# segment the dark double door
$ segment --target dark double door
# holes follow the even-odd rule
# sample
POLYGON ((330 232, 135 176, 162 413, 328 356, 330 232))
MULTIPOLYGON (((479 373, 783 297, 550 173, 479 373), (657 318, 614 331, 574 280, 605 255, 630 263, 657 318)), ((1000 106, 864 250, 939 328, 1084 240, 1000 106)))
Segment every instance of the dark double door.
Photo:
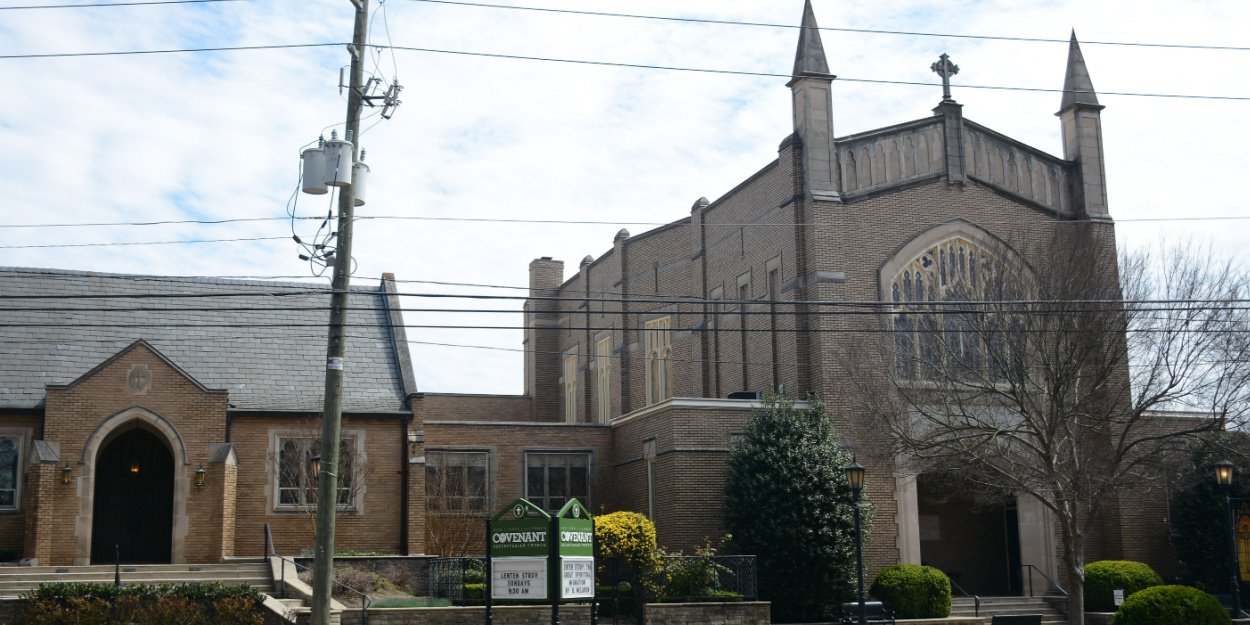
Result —
POLYGON ((148 431, 136 428, 117 436, 101 450, 96 465, 92 536, 92 562, 96 564, 111 563, 117 558, 126 563, 170 563, 173 505, 174 465, 172 454, 162 440, 148 431))

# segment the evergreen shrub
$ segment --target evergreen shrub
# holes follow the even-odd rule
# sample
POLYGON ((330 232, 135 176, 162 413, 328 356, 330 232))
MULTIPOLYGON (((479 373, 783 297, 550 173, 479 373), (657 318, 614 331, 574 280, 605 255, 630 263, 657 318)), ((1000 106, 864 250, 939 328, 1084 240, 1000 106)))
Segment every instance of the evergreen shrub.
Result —
MULTIPOLYGON (((770 602, 774 622, 832 621, 840 615, 840 603, 854 597, 856 540, 852 496, 843 468, 852 462, 851 454, 842 448, 821 402, 813 397, 804 408, 783 397, 769 396, 747 424, 742 437, 732 445, 721 513, 734 552, 756 555, 759 598, 770 602)), ((871 530, 871 508, 861 499, 865 541, 871 530)))
POLYGON ((1215 597, 1196 588, 1176 585, 1160 585, 1141 590, 1128 597, 1116 613, 1113 621, 1114 625, 1229 625, 1231 620, 1228 612, 1215 597))
POLYGON ((1146 564, 1133 561, 1104 560, 1089 563, 1085 568, 1084 596, 1086 611, 1093 612, 1112 612, 1116 610, 1114 603, 1113 590, 1124 589, 1126 599, 1134 593, 1149 587, 1162 585, 1163 581, 1159 575, 1146 564))
POLYGON ((894 612, 895 617, 903 619, 928 618, 944 618, 950 615, 952 602, 950 580, 943 572, 931 566, 913 565, 895 565, 883 569, 871 586, 870 594, 881 601, 894 612))
POLYGON ((263 621, 262 605, 264 596, 247 585, 226 585, 219 582, 151 585, 140 585, 117 587, 111 584, 79 583, 58 583, 44 584, 24 595, 23 621, 28 625, 62 625, 68 623, 83 625, 126 623, 141 625, 261 625, 263 621))

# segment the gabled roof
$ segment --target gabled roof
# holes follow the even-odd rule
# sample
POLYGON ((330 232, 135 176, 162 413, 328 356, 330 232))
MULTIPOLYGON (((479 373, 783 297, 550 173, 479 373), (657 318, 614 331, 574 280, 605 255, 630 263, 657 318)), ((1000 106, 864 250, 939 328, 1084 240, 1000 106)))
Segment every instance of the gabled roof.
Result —
MULTIPOLYGON (((239 410, 320 412, 322 408, 329 301, 328 287, 319 284, 114 274, 25 268, 0 268, 0 408, 37 408, 44 403, 45 386, 68 384, 141 339, 208 388, 228 390, 232 407, 239 410), (16 296, 37 296, 41 299, 24 299, 16 296)), ((407 345, 395 346, 391 326, 393 315, 387 308, 386 291, 381 285, 351 289, 344 401, 344 412, 405 412, 406 389, 404 366, 396 356, 407 351, 407 345)))

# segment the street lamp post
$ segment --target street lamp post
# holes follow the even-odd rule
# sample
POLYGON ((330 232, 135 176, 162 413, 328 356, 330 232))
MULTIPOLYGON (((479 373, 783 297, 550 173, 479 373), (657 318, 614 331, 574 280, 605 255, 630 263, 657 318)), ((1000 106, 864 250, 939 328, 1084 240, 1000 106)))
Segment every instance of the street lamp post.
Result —
POLYGON ((1226 459, 1213 463, 1217 484, 1224 489, 1226 508, 1225 523, 1231 555, 1231 592, 1234 618, 1241 617, 1242 611, 1239 584, 1239 559, 1233 521, 1233 509, 1231 499, 1231 489, 1234 473, 1234 464, 1226 459))
POLYGON ((857 588, 858 612, 858 624, 866 625, 866 613, 864 597, 864 581, 862 549, 860 498, 864 482, 865 467, 861 465, 853 458, 852 464, 844 467, 848 484, 851 489, 853 502, 856 552, 857 588))

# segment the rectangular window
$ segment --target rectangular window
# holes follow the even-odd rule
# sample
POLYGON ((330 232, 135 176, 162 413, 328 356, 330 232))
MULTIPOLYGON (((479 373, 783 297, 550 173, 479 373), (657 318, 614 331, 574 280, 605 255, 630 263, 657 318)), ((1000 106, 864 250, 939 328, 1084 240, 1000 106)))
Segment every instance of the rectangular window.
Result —
POLYGON ((564 355, 563 364, 564 414, 566 422, 573 423, 577 421, 577 380, 578 358, 576 353, 564 355))
POLYGON ((644 342, 646 370, 645 374, 647 405, 653 404, 673 397, 671 332, 672 316, 664 316, 644 322, 644 342))
POLYGON ((608 336, 598 341, 595 348, 596 386, 597 414, 599 422, 605 424, 611 420, 611 362, 612 338, 608 336))
MULTIPOLYGON (((317 458, 321 474, 332 469, 320 462, 320 439, 312 436, 286 435, 276 435, 275 439, 276 507, 280 509, 304 509, 317 505, 318 472, 313 465, 313 458, 317 458)), ((356 433, 344 435, 340 440, 338 475, 338 509, 343 510, 356 510, 364 487, 362 477, 363 465, 362 437, 356 433)))
POLYGON ((434 512, 456 514, 486 513, 488 509, 489 477, 489 451, 457 451, 431 450, 427 452, 426 481, 427 509, 434 512))
POLYGON ((590 464, 590 455, 586 453, 526 453, 526 499, 550 512, 556 512, 571 498, 576 498, 586 506, 590 506, 589 476, 590 464))
POLYGON ((20 502, 20 493, 23 441, 22 437, 14 435, 2 435, 0 439, 0 509, 7 510, 17 509, 20 502))

